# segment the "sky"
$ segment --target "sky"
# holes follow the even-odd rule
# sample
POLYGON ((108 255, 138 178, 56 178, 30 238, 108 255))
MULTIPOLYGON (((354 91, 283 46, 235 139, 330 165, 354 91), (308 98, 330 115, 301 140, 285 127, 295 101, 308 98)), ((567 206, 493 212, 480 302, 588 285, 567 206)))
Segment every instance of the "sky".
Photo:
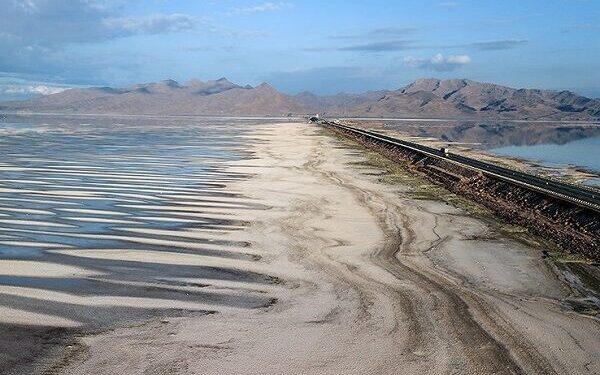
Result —
POLYGON ((590 97, 600 96, 600 0, 455 0, 358 1, 350 0, 292 0, 286 1, 230 0, 0 0, 0 100, 55 93, 68 87, 93 86, 120 86, 171 79, 184 83, 193 78, 204 80, 226 77, 235 83, 256 85, 266 81, 282 92, 293 94, 308 90, 320 94, 399 88, 418 78, 465 78, 517 87, 560 90, 568 89, 590 97))

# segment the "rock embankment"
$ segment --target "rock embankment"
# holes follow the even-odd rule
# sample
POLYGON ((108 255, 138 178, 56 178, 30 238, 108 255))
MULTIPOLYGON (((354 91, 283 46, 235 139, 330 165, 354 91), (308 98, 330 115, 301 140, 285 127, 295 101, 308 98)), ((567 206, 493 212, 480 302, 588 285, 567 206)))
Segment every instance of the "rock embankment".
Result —
POLYGON ((552 241, 568 252, 580 254, 595 262, 600 262, 600 215, 595 211, 577 206, 476 172, 458 165, 425 156, 419 153, 387 145, 377 141, 335 128, 331 129, 353 139, 369 148, 374 150, 409 169, 420 173, 429 179, 444 186, 451 191, 484 205, 496 215, 510 223, 518 225, 541 237, 552 241))

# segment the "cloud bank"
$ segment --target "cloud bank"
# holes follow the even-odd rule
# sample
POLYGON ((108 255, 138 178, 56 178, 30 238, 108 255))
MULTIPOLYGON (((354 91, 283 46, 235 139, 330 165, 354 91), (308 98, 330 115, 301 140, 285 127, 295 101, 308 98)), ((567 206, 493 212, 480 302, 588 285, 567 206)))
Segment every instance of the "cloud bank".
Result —
POLYGON ((404 64, 409 67, 414 68, 429 69, 437 71, 450 71, 455 70, 463 66, 471 63, 471 58, 467 55, 451 55, 446 57, 439 53, 428 59, 409 57, 404 58, 404 64))
POLYGON ((194 17, 184 14, 156 14, 148 16, 135 18, 130 17, 108 18, 103 20, 103 24, 110 30, 120 36, 125 36, 137 34, 157 34, 187 31, 195 29, 197 25, 197 21, 194 17))
POLYGON ((136 35, 149 35, 175 33, 196 29, 203 22, 195 17, 183 13, 165 14, 157 14, 124 17, 120 15, 120 0, 2 0, 0 28, 0 72, 9 72, 36 76, 40 79, 57 78, 65 72, 80 79, 87 74, 91 80, 94 76, 90 62, 73 58, 69 51, 83 45, 88 45, 136 35))
POLYGON ((408 34, 412 33, 418 29, 411 27, 383 27, 381 28, 374 29, 364 33, 360 34, 342 35, 337 35, 331 36, 331 39, 371 39, 375 38, 378 39, 395 38, 402 37, 408 34))
POLYGON ((413 41, 407 40, 393 40, 391 41, 387 41, 370 43, 358 45, 343 47, 336 49, 339 51, 350 51, 369 52, 373 53, 382 52, 389 52, 406 50, 412 48, 413 48, 413 41))
POLYGON ((477 42, 461 45, 461 47, 473 48, 481 51, 496 50, 505 50, 515 48, 523 45, 529 42, 523 39, 508 39, 506 40, 495 40, 491 41, 477 42))
POLYGON ((26 83, 22 80, 15 80, 4 82, 6 80, 0 78, 0 101, 20 100, 59 93, 71 88, 71 87, 53 85, 54 84, 40 83, 26 83))
POLYGON ((0 92, 5 94, 16 95, 33 95, 37 94, 42 95, 49 95, 59 93, 64 91, 68 89, 68 87, 60 87, 44 85, 25 85, 21 86, 13 85, 7 85, 9 86, 0 87, 0 92))

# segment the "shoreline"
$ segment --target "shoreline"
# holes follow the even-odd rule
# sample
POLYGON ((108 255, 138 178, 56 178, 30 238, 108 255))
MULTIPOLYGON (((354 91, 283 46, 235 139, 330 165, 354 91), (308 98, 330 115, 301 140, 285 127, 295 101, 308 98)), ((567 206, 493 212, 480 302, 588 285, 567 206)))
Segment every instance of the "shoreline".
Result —
MULTIPOLYGON (((564 164, 556 165, 545 164, 538 160, 531 159, 515 156, 494 154, 490 149, 473 147, 463 142, 444 141, 431 135, 425 136, 417 136, 400 129, 389 128, 381 127, 380 123, 375 126, 371 127, 359 123, 354 124, 369 130, 378 131, 393 137, 395 136, 409 139, 421 144, 436 148, 445 147, 449 147, 458 150, 459 154, 492 162, 502 166, 506 166, 534 174, 538 174, 544 177, 557 179, 569 183, 575 183, 586 187, 597 188, 593 185, 587 185, 582 182, 587 180, 600 179, 600 172, 583 166, 564 164)), ((595 138, 597 137, 587 137, 576 140, 595 138)))
MULTIPOLYGON (((441 122, 489 122, 489 121, 501 123, 544 123, 578 125, 589 125, 594 127, 600 124, 600 119, 557 119, 553 118, 547 119, 524 119, 506 118, 490 116, 478 116, 459 118, 409 117, 346 117, 333 114, 333 118, 346 121, 357 121, 376 122, 386 121, 409 122, 430 122, 434 123, 441 122)), ((260 116, 246 115, 230 116, 223 114, 210 114, 206 115, 194 114, 180 114, 124 113, 98 113, 76 112, 35 112, 7 110, 0 113, 2 115, 27 116, 71 116, 94 117, 155 117, 159 118, 164 117, 180 117, 185 118, 189 117, 226 119, 254 119, 273 120, 291 119, 295 120, 302 119, 313 113, 299 114, 293 114, 290 116, 283 115, 279 116, 275 115, 268 115, 260 116)))
MULTIPOLYGON (((235 257, 210 259, 212 267, 225 267, 238 274, 269 275, 265 283, 200 278, 191 274, 176 278, 184 292, 201 290, 220 294, 230 305, 256 298, 263 304, 246 308, 209 308, 210 314, 191 315, 183 304, 179 314, 166 312, 151 319, 78 336, 65 347, 42 360, 36 370, 64 374, 96 373, 100 374, 156 372, 218 374, 336 374, 397 373, 399 367, 407 373, 552 373, 575 374, 600 371, 600 320, 576 311, 569 302, 586 297, 555 270, 541 250, 507 237, 489 224, 463 209, 431 198, 417 199, 421 183, 404 181, 408 176, 391 176, 380 166, 368 163, 368 155, 310 125, 297 123, 263 124, 242 136, 250 141, 249 158, 228 163, 227 173, 247 175, 249 179, 227 182, 222 194, 239 193, 238 199, 263 208, 228 207, 229 218, 247 223, 236 230, 213 233, 201 229, 193 235, 220 241, 228 252, 231 244, 248 243, 239 250, 258 257, 251 262, 235 257), (388 177, 395 178, 392 185, 381 181, 388 177)), ((191 252, 187 254, 162 254, 158 264, 208 265, 207 259, 191 252)), ((135 259, 131 253, 95 252, 94 259, 135 259)), ((141 253, 145 262, 151 262, 156 255, 147 251, 141 253)))
POLYGON ((559 279, 539 251, 490 232, 486 224, 443 202, 414 200, 402 193, 406 186, 381 184, 378 180, 381 172, 374 168, 358 169, 351 164, 365 159, 336 140, 304 124, 280 124, 261 127, 249 136, 259 141, 253 151, 254 159, 240 161, 233 171, 249 173, 255 177, 229 186, 272 208, 250 213, 252 224, 243 231, 225 235, 232 238, 247 238, 281 283, 270 291, 278 303, 263 309, 224 312, 197 318, 170 318, 158 327, 124 328, 82 339, 89 350, 86 360, 66 366, 64 374, 87 372, 103 362, 105 374, 129 368, 140 374, 146 366, 178 372, 251 374, 304 373, 395 373, 399 367, 410 373, 445 373, 449 371, 481 373, 514 371, 572 373, 599 369, 597 339, 600 327, 597 319, 568 310, 564 300, 575 292, 559 279), (141 358, 152 358, 148 363, 139 362, 141 358), (565 328, 548 331, 549 326, 565 328))

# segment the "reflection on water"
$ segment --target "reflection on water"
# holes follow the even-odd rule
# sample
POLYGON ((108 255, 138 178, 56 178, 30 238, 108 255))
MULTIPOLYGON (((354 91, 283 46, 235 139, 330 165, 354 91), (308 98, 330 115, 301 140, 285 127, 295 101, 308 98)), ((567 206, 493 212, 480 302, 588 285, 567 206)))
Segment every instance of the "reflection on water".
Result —
POLYGON ((560 166, 569 165, 583 168, 600 173, 600 137, 594 137, 575 141, 560 145, 552 144, 547 144, 527 146, 511 146, 498 148, 489 150, 498 155, 514 157, 533 160, 545 165, 558 165, 560 166))
POLYGON ((6 118, 0 125, 0 312, 0 323, 21 323, 34 315, 38 325, 85 326, 181 311, 217 311, 223 308, 252 308, 266 305, 271 300, 260 287, 273 281, 268 275, 251 271, 261 256, 244 241, 224 241, 223 234, 238 230, 246 224, 241 213, 264 208, 260 204, 226 190, 224 185, 248 177, 242 174, 227 172, 227 164, 245 156, 241 150, 245 129, 252 126, 251 121, 162 118, 6 118))
POLYGON ((412 136, 433 137, 450 142, 468 143, 474 146, 488 149, 514 145, 563 144, 576 140, 594 137, 600 137, 600 124, 582 124, 572 123, 562 124, 537 122, 533 123, 523 122, 516 123, 512 122, 500 123, 488 122, 484 123, 451 121, 443 122, 404 121, 402 122, 386 122, 384 126, 388 129, 396 130, 412 136))
MULTIPOLYGON (((449 142, 461 143, 469 147, 485 149, 498 155, 514 157, 531 160, 546 166, 562 166, 569 165, 600 173, 600 124, 592 123, 522 122, 487 123, 451 121, 435 121, 386 121, 383 128, 397 131, 411 136, 426 137, 432 137, 449 142)), ((584 182, 590 185, 600 185, 600 179, 592 179, 584 182)))

